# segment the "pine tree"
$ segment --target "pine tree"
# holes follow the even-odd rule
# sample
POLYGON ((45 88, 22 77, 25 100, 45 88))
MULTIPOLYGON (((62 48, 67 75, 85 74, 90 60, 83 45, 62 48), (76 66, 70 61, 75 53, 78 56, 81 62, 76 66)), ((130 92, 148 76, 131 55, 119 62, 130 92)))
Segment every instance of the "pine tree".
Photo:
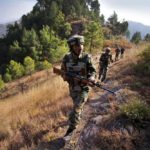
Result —
POLYGON ((132 37, 131 39, 131 43, 132 42, 136 44, 137 44, 141 41, 142 37, 141 39, 141 33, 139 32, 135 32, 132 37))

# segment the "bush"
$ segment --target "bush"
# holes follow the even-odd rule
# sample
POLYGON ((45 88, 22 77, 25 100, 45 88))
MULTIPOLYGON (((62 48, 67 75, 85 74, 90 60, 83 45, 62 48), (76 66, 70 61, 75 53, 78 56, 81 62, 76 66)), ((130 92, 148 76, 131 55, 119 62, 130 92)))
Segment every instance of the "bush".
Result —
POLYGON ((138 99, 135 99, 133 100, 128 103, 121 106, 120 109, 122 114, 127 116, 127 117, 133 121, 136 120, 140 120, 138 121, 143 120, 150 119, 150 107, 148 106, 143 102, 138 99))
POLYGON ((36 69, 39 70, 50 69, 52 66, 53 65, 46 60, 42 61, 41 61, 36 64, 36 69))
POLYGON ((24 67, 19 63, 13 60, 11 60, 8 68, 8 71, 12 77, 12 79, 17 79, 22 76, 23 76, 24 72, 24 67))
POLYGON ((4 89, 5 85, 3 79, 2 81, 2 76, 0 74, 0 91, 2 91, 4 89))
POLYGON ((4 81, 6 82, 10 82, 12 79, 11 75, 7 72, 6 72, 4 76, 4 81))
POLYGON ((148 47, 139 55, 141 58, 140 60, 135 67, 135 72, 142 76, 145 75, 150 75, 150 46, 148 47))
POLYGON ((25 56, 24 63, 25 74, 31 74, 35 69, 35 63, 33 59, 31 57, 27 56, 26 58, 25 56))

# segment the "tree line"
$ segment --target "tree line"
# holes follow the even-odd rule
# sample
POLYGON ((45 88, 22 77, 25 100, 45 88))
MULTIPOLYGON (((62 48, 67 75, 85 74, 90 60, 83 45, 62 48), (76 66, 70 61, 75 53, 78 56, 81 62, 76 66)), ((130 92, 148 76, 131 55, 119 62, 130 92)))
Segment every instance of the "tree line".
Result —
POLYGON ((114 37, 118 35, 125 35, 127 31, 128 26, 128 22, 124 21, 120 23, 115 12, 106 22, 104 16, 100 12, 100 4, 98 0, 41 0, 37 0, 37 2, 30 13, 22 16, 20 20, 14 23, 7 26, 7 34, 2 38, 0 38, 0 82, 0 86, 4 82, 8 82, 14 79, 20 78, 22 75, 30 74, 36 70, 39 70, 51 67, 52 63, 59 62, 63 56, 68 50, 67 42, 66 40, 69 36, 73 34, 72 22, 76 20, 80 20, 83 24, 83 28, 81 33, 77 33, 86 36, 85 41, 85 50, 92 52, 103 47, 103 40, 114 37), (83 21, 86 20, 86 23, 83 21))

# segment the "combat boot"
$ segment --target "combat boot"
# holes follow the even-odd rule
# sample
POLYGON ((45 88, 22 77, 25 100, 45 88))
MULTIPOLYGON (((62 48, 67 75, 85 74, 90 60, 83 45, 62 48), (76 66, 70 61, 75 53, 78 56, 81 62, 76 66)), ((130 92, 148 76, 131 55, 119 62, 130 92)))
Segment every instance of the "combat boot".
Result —
POLYGON ((64 136, 65 137, 72 133, 75 129, 76 128, 69 127, 64 136))

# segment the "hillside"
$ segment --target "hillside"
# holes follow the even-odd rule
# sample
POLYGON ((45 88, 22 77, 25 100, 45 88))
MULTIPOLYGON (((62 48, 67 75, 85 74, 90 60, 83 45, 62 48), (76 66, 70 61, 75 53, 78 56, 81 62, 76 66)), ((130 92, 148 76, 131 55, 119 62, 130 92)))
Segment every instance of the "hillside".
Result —
POLYGON ((145 25, 141 23, 130 21, 128 21, 129 25, 129 27, 128 28, 131 34, 130 37, 132 37, 132 35, 136 32, 141 32, 141 37, 144 38, 144 37, 148 32, 150 35, 150 26, 145 25))
POLYGON ((142 98, 142 100, 150 104, 149 99, 150 96, 149 91, 149 78, 145 76, 141 79, 135 73, 133 68, 136 64, 138 59, 137 54, 145 47, 139 47, 139 49, 133 48, 126 51, 126 57, 112 64, 108 73, 107 81, 102 85, 116 92, 116 96, 112 95, 109 93, 100 89, 96 88, 91 89, 90 97, 84 108, 82 119, 78 127, 75 131, 72 137, 71 143, 66 144, 64 149, 65 141, 61 138, 64 134, 68 126, 67 117, 72 105, 71 100, 68 96, 67 84, 60 78, 54 75, 44 84, 38 86, 29 91, 11 98, 3 100, 1 100, 0 105, 1 114, 0 115, 0 149, 17 150, 23 149, 50 150, 65 150, 69 147, 76 150, 97 150, 101 149, 110 150, 116 149, 135 150, 149 150, 150 130, 150 121, 143 121, 142 124, 136 122, 136 126, 128 119, 120 114, 119 107, 123 104, 133 100, 135 97, 142 98))

